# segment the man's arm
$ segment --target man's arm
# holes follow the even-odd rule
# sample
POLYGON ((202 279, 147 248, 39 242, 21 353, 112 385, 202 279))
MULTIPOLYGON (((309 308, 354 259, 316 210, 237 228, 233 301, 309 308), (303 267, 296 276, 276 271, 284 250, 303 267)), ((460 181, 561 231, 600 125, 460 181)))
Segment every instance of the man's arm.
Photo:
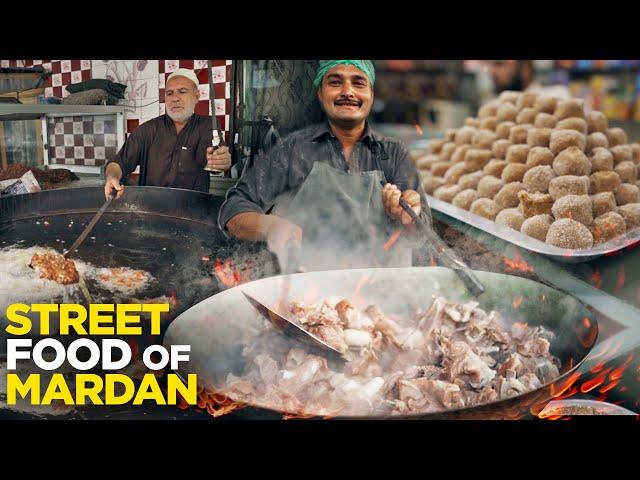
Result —
POLYGON ((290 241, 299 244, 302 236, 302 231, 298 226, 278 216, 264 214, 274 203, 276 198, 285 191, 288 185, 288 180, 289 163, 291 154, 289 146, 285 144, 278 144, 267 153, 256 158, 254 163, 244 174, 237 184, 228 191, 226 199, 220 210, 218 220, 220 228, 229 232, 235 237, 244 240, 265 241, 275 248, 283 246, 290 241))
POLYGON ((143 132, 139 128, 132 133, 118 153, 108 161, 105 171, 105 197, 108 197, 114 188, 117 192, 117 198, 121 198, 124 193, 124 186, 120 185, 121 180, 135 170, 141 160, 141 156, 144 150, 144 137, 143 132))
POLYGON ((392 152, 388 152, 390 161, 394 163, 391 176, 389 180, 390 185, 386 186, 383 192, 383 201, 387 210, 391 217, 401 221, 405 225, 414 224, 407 213, 403 211, 399 205, 399 199, 402 198, 413 208, 428 225, 432 224, 431 213, 424 190, 421 184, 419 173, 410 158, 408 150, 402 143, 394 143, 392 152), (391 185, 395 185, 398 189, 393 189, 391 185))

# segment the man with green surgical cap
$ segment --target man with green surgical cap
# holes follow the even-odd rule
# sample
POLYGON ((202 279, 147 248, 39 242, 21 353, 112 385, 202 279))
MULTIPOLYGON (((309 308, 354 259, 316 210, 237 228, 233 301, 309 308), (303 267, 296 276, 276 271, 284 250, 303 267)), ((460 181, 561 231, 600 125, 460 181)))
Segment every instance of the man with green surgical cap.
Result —
POLYGON ((229 190, 219 213, 220 229, 242 240, 264 240, 277 255, 283 268, 298 267, 308 270, 394 266, 410 266, 411 253, 408 248, 414 240, 415 225, 411 217, 398 205, 401 197, 427 222, 431 221, 429 209, 417 170, 411 162, 406 147, 397 140, 385 137, 373 131, 367 121, 374 99, 375 70, 371 60, 321 60, 314 83, 318 99, 326 116, 326 121, 294 132, 255 161, 235 186, 229 190), (392 246, 389 237, 397 238, 401 239, 392 246))

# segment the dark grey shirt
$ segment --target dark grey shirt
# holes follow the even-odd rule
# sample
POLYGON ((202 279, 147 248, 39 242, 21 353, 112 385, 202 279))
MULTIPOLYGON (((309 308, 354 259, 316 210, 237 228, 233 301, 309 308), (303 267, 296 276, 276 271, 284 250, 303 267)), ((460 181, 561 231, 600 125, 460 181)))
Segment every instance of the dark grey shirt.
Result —
POLYGON ((132 133, 116 156, 109 160, 118 163, 122 170, 124 179, 140 165, 139 185, 145 185, 180 188, 204 191, 209 191, 209 173, 204 170, 206 163, 206 148, 211 145, 212 135, 212 122, 209 116, 193 115, 178 135, 174 123, 166 114, 142 124, 132 133))
POLYGON ((220 210, 218 222, 223 232, 229 220, 238 214, 246 212, 266 213, 274 204, 276 198, 285 193, 295 194, 311 171, 314 162, 319 161, 346 172, 358 172, 378 170, 383 171, 388 182, 395 184, 402 190, 411 189, 415 190, 422 196, 422 218, 430 220, 429 209, 417 170, 411 161, 406 147, 398 140, 385 137, 373 131, 367 123, 362 139, 357 142, 352 151, 349 165, 345 159, 339 142, 330 130, 327 122, 307 127, 291 134, 265 154, 257 158, 253 166, 248 168, 237 184, 227 192, 226 199, 220 210))

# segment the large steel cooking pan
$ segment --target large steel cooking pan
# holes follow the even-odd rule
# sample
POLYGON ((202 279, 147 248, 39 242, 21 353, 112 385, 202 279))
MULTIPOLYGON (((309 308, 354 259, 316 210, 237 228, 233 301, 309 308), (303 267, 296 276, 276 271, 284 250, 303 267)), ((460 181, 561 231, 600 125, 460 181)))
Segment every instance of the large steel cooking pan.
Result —
MULTIPOLYGON (((451 270, 439 267, 421 267, 417 268, 371 269, 314 272, 268 278, 252 282, 227 290, 198 303, 173 321, 166 333, 164 344, 191 344, 191 359, 187 373, 197 373, 200 385, 213 390, 223 384, 228 372, 239 374, 244 366, 244 360, 241 354, 243 341, 264 327, 264 320, 242 294, 242 290, 246 290, 263 301, 275 303, 281 296, 288 282, 289 298, 311 301, 335 294, 353 299, 356 295, 359 304, 377 304, 386 312, 408 313, 412 307, 428 308, 432 300, 432 295, 442 295, 451 300, 460 301, 472 300, 462 283, 451 270)), ((553 383, 519 396, 471 408, 452 410, 419 416, 433 418, 518 418, 528 414, 537 405, 543 407, 577 366, 584 360, 595 343, 598 331, 597 322, 591 313, 576 299, 559 291, 530 280, 508 275, 475 271, 488 290, 477 299, 482 309, 501 311, 507 323, 526 322, 530 325, 542 325, 557 335, 550 351, 562 360, 561 376, 553 383)), ((264 411, 269 405, 254 405, 264 411)))

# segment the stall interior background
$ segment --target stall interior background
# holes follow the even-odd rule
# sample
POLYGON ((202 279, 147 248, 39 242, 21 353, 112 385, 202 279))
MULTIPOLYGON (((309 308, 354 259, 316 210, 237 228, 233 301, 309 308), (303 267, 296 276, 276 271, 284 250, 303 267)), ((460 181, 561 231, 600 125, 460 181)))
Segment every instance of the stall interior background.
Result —
MULTIPOLYGON (((379 130, 386 134, 403 138, 409 145, 419 147, 419 142, 440 137, 446 129, 461 126, 466 117, 474 115, 480 105, 494 96, 494 89, 487 61, 479 60, 376 60, 376 98, 371 119, 379 130)), ((200 114, 210 114, 207 60, 0 60, 0 103, 42 104, 50 102, 51 97, 63 99, 69 96, 66 86, 92 79, 107 79, 126 85, 125 97, 117 103, 124 107, 126 137, 142 123, 164 113, 164 83, 168 74, 180 67, 194 69, 200 81, 201 100, 195 111, 200 114), (11 69, 41 67, 51 72, 43 84, 35 84, 34 78, 7 72, 11 69)), ((567 86, 573 96, 585 99, 585 110, 597 109, 604 112, 612 126, 620 126, 628 133, 630 142, 638 141, 640 134, 640 60, 533 60, 535 81, 543 85, 558 84, 567 86)), ((106 118, 82 117, 82 143, 48 144, 48 163, 42 153, 42 123, 38 120, 0 121, 0 166, 4 168, 13 163, 35 166, 47 163, 81 171, 102 166, 111 152, 119 146, 114 137, 114 127, 106 118)), ((261 121, 249 100, 243 112, 235 112, 232 103, 232 60, 211 60, 215 100, 215 108, 221 130, 227 138, 234 122, 233 116, 244 115, 245 120, 261 121)), ((260 75, 265 68, 279 67, 280 61, 251 61, 249 75, 252 82, 283 82, 289 71, 282 71, 282 75, 260 75)), ((292 95, 300 88, 286 85, 285 91, 292 95)), ((286 135, 290 125, 274 126, 286 135)))

